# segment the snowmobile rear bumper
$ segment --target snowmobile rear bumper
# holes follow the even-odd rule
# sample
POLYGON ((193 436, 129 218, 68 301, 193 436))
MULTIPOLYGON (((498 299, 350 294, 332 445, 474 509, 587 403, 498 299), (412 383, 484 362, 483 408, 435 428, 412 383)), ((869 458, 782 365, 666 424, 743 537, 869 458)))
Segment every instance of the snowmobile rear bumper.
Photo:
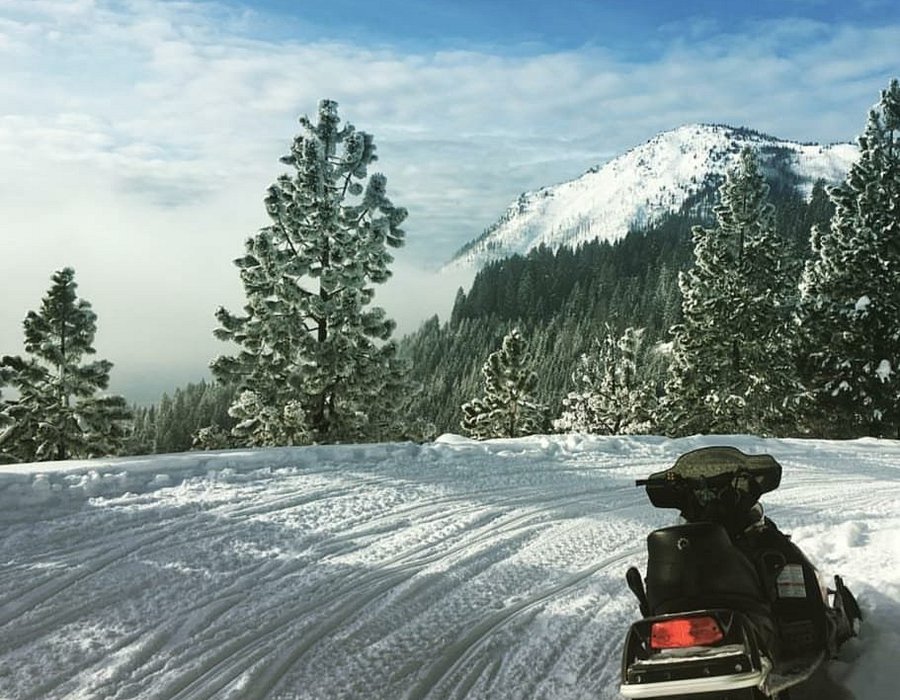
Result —
POLYGON ((716 693, 715 698, 721 698, 723 693, 738 690, 758 688, 765 680, 766 672, 759 670, 723 676, 704 678, 694 678, 671 681, 660 681, 644 684, 622 684, 619 691, 625 698, 634 699, 647 699, 685 695, 693 696, 705 693, 716 693))
POLYGON ((753 698, 761 695, 772 667, 771 661, 762 654, 749 620, 742 614, 728 610, 701 611, 718 620, 726 638, 716 645, 659 650, 652 648, 650 641, 653 623, 684 616, 685 613, 647 618, 633 624, 627 637, 623 657, 621 695, 629 699, 665 698, 683 696, 697 697, 707 695, 718 698, 753 698))

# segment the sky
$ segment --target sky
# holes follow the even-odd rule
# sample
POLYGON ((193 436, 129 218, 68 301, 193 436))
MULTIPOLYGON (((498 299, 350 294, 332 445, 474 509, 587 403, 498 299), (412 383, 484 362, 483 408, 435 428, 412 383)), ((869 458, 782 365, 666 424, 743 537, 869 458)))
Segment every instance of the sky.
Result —
POLYGON ((22 353, 22 318, 38 307, 55 269, 74 266, 80 292, 98 314, 97 356, 114 362, 111 389, 138 403, 156 400, 164 392, 207 376, 208 361, 229 349, 211 336, 218 305, 237 312, 244 300, 233 259, 243 254, 243 242, 265 224, 264 191, 285 168, 277 159, 287 151, 302 114, 314 115, 320 98, 336 99, 343 119, 374 135, 391 200, 409 210, 406 246, 395 253, 394 277, 376 296, 405 334, 434 312, 446 319, 456 288, 468 280, 433 273, 453 252, 493 223, 520 192, 568 180, 665 130, 693 122, 729 123, 800 141, 852 141, 864 127, 866 113, 891 78, 900 74, 900 5, 892 0, 762 0, 754 3, 568 0, 393 0, 267 1, 0 0, 0 318, 0 354, 22 353))

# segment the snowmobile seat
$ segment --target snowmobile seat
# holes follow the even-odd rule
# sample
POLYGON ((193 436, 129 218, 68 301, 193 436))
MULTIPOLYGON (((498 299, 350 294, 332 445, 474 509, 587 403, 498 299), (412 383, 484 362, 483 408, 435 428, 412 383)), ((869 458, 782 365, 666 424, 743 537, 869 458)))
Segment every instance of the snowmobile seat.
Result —
POLYGON ((769 616, 770 608, 756 569, 749 559, 735 547, 723 526, 713 522, 699 522, 671 526, 651 532, 648 539, 647 597, 651 616, 699 609, 728 608, 755 615, 769 616))

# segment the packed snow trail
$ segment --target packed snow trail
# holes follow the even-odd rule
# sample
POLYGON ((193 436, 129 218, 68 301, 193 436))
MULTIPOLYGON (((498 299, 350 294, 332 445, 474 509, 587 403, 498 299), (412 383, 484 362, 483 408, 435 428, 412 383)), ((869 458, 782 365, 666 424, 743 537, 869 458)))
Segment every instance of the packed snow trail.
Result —
POLYGON ((673 520, 674 512, 654 510, 633 480, 671 465, 680 453, 709 444, 731 444, 747 452, 770 452, 785 466, 782 487, 764 498, 768 513, 829 574, 842 572, 867 614, 865 634, 830 665, 831 679, 859 700, 893 699, 900 670, 900 444, 890 441, 829 442, 731 437, 681 439, 560 436, 477 442, 449 435, 433 443, 290 448, 14 466, 0 469, 0 699, 11 700, 61 699, 224 700, 374 698, 419 700, 445 698, 616 698, 622 638, 638 609, 622 577, 629 564, 645 567, 645 534, 673 520))

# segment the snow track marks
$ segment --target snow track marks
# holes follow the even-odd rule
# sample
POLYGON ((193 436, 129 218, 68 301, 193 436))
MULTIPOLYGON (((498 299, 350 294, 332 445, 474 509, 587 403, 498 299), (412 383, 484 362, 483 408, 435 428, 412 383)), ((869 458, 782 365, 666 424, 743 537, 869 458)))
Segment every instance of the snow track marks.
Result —
MULTIPOLYGON (((425 446, 355 446, 274 452, 248 453, 243 469, 238 455, 227 455, 229 468, 215 471, 215 456, 205 455, 192 473, 188 457, 178 460, 177 485, 95 498, 56 509, 45 503, 39 513, 16 512, 0 535, 0 700, 313 700, 343 698, 427 700, 469 698, 615 698, 621 638, 637 609, 622 580, 628 564, 644 565, 644 537, 650 528, 670 522, 673 514, 654 511, 632 480, 664 467, 702 440, 560 438, 481 443, 456 439, 425 446)), ((825 479, 794 441, 770 441, 773 454, 782 448, 792 473, 774 501, 789 521, 806 522, 809 510, 842 507, 895 517, 898 493, 835 469, 825 479)), ((847 523, 837 550, 823 546, 815 528, 799 532, 822 559, 839 561, 844 551, 860 551, 878 531, 847 523)), ((881 479, 898 473, 874 451, 863 462, 881 479)), ((745 451, 765 451, 764 441, 756 441, 745 451)))

